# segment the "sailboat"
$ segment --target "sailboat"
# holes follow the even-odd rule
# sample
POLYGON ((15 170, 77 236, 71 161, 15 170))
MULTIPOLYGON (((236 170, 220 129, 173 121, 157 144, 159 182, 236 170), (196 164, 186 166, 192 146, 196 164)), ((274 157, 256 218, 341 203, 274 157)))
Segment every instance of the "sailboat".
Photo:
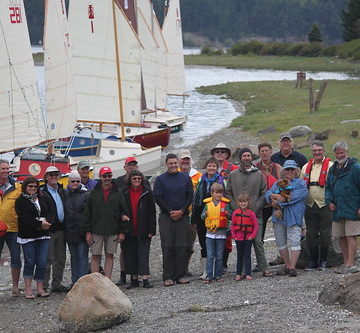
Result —
MULTIPOLYGON (((36 159, 32 149, 22 149, 35 146, 40 143, 51 141, 61 130, 62 124, 54 120, 54 131, 49 131, 42 111, 32 55, 25 11, 23 0, 14 1, 4 0, 0 2, 0 108, 1 112, 0 131, 0 152, 23 150, 21 154, 14 158, 14 172, 18 175, 20 180, 25 176, 32 175, 39 178, 43 176, 45 170, 48 166, 56 164, 62 173, 70 171, 69 159, 42 152, 36 150, 36 159)), ((62 110, 64 119, 68 119, 68 125, 71 126, 71 118, 66 115, 67 109, 62 110)))
POLYGON ((69 28, 72 38, 72 60, 78 109, 78 122, 84 127, 89 127, 100 132, 104 132, 139 143, 145 147, 152 147, 159 144, 164 147, 168 145, 170 137, 170 130, 165 124, 154 124, 142 122, 141 110, 142 100, 142 90, 140 52, 143 46, 136 33, 117 1, 108 0, 100 1, 77 0, 69 3, 69 28), (118 42, 119 64, 119 77, 117 68, 116 49, 114 41, 118 42), (115 8, 115 15, 113 20, 112 9, 113 4, 115 8), (119 91, 117 82, 120 82, 121 94, 119 91), (116 20, 116 28, 113 27, 116 20))
MULTIPOLYGON (((45 36, 44 34, 45 46, 45 66, 47 106, 51 127, 54 127, 56 116, 59 113, 55 110, 65 107, 65 105, 57 106, 67 100, 66 104, 73 109, 72 119, 73 123, 77 122, 80 114, 84 115, 84 108, 83 96, 76 93, 76 85, 79 81, 90 86, 84 89, 93 89, 94 96, 98 91, 94 88, 98 84, 97 79, 103 84, 104 82, 98 78, 89 82, 87 80, 83 81, 73 74, 72 70, 71 57, 72 38, 66 24, 62 25, 58 24, 59 18, 63 18, 67 24, 66 12, 63 1, 47 0, 46 5, 45 36), (61 36, 63 36, 66 47, 69 48, 68 53, 62 53, 59 49, 60 45, 50 42, 54 39, 61 40, 61 36), (61 73, 56 71, 60 65, 68 64, 67 71, 63 69, 61 73), (52 81, 59 77, 63 78, 63 83, 60 78, 56 84, 52 81), (61 96, 61 92, 68 97, 61 96), (57 33, 61 35, 58 38, 57 33), (57 87, 62 91, 60 92, 57 87)), ((97 138, 96 153, 86 157, 92 160, 95 169, 95 173, 103 166, 108 166, 112 167, 114 176, 120 176, 124 171, 123 166, 126 158, 130 156, 136 156, 142 171, 146 172, 160 166, 161 151, 161 147, 159 146, 143 150, 140 144, 124 141, 125 133, 122 105, 123 98, 121 87, 117 83, 122 82, 118 76, 122 73, 119 62, 116 43, 117 39, 112 40, 115 51, 115 81, 111 81, 116 87, 110 87, 118 93, 112 96, 117 98, 117 101, 113 104, 114 108, 107 109, 102 113, 103 108, 98 108, 98 114, 87 114, 85 119, 106 119, 101 125, 106 126, 105 121, 110 125, 119 126, 121 131, 122 141, 118 140, 118 138, 108 137, 108 134, 97 138), (119 119, 119 124, 112 123, 111 120, 119 119)), ((117 35, 116 16, 115 8, 110 7, 113 13, 110 17, 114 14, 113 34, 117 35)), ((109 99, 100 97, 100 100, 94 98, 90 101, 98 106, 104 101, 109 99)), ((93 67, 95 72, 103 67, 96 67, 101 64, 94 62, 93 67)), ((134 105, 136 102, 136 98, 126 100, 134 105)), ((76 161, 85 157, 83 156, 72 159, 76 161)), ((87 65, 86 59, 80 66, 87 65)), ((57 132, 58 137, 65 137, 57 132)), ((119 27, 123 30, 123 25, 119 27)), ((136 68, 136 63, 132 67, 136 68)))

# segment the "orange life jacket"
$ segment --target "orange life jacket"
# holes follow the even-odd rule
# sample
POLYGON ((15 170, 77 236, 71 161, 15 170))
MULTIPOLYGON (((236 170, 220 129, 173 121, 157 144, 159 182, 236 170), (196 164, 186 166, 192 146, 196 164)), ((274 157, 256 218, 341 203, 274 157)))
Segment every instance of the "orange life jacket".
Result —
POLYGON ((235 231, 241 231, 245 233, 246 234, 252 233, 254 228, 252 221, 250 217, 250 211, 248 210, 244 210, 246 211, 241 211, 241 213, 235 213, 235 220, 232 221, 233 227, 235 231))
POLYGON ((229 199, 222 197, 219 203, 215 206, 214 202, 213 202, 212 198, 208 198, 203 200, 207 207, 207 216, 205 220, 205 225, 208 230, 214 232, 219 228, 226 228, 228 223, 228 219, 226 213, 226 206, 230 201, 229 199))

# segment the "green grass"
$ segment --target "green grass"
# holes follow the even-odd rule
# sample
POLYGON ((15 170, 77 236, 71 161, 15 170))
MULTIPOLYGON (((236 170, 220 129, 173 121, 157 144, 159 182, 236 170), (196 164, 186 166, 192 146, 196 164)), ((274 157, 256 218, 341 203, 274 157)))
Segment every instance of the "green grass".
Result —
MULTIPOLYGON (((351 155, 360 159, 360 137, 354 138, 349 135, 354 130, 360 130, 360 123, 339 124, 342 120, 353 119, 360 119, 360 101, 359 97, 360 87, 360 81, 356 80, 339 81, 335 80, 329 80, 318 111, 314 113, 309 112, 308 88, 295 89, 295 81, 250 82, 246 83, 229 83, 221 85, 202 87, 197 90, 201 93, 219 95, 225 95, 231 99, 244 103, 246 107, 246 114, 233 120, 231 127, 240 127, 251 135, 259 137, 259 141, 271 141, 276 147, 280 132, 288 131, 292 126, 303 125, 309 126, 316 134, 330 129, 331 133, 325 143, 330 154, 332 145, 339 140, 345 140, 349 144, 351 155), (276 132, 267 134, 259 134, 260 131, 273 126, 276 132)), ((296 144, 305 144, 306 138, 295 138, 296 144)), ((302 151, 306 156, 310 157, 310 149, 305 147, 302 151)), ((317 90, 321 82, 315 82, 315 87, 317 90)))
POLYGON ((197 65, 220 66, 230 68, 247 68, 264 69, 287 70, 321 71, 336 71, 354 73, 360 74, 360 61, 352 61, 338 58, 322 57, 302 57, 280 56, 260 56, 252 55, 232 56, 228 55, 218 56, 194 55, 189 55, 185 56, 185 65, 197 65))

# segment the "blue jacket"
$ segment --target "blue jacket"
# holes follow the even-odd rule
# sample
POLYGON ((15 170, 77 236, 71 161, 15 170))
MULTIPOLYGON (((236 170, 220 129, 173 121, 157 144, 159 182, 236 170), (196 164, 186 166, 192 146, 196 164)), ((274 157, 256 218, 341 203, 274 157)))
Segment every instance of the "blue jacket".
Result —
POLYGON ((336 209, 333 213, 333 221, 339 221, 345 219, 354 220, 358 220, 360 219, 357 212, 360 207, 360 164, 354 159, 349 158, 343 168, 338 168, 338 162, 335 162, 333 166, 329 170, 325 187, 325 202, 328 206, 331 202, 335 205, 336 209))
MULTIPOLYGON (((291 191, 290 202, 279 203, 279 205, 283 210, 283 220, 278 220, 274 214, 272 216, 272 221, 275 223, 281 223, 287 226, 297 225, 300 226, 302 225, 305 211, 308 192, 307 186, 304 180, 298 178, 294 178, 290 183, 290 186, 294 189, 291 191)), ((265 199, 269 204, 271 201, 270 195, 276 193, 278 188, 277 181, 265 195, 265 199)))

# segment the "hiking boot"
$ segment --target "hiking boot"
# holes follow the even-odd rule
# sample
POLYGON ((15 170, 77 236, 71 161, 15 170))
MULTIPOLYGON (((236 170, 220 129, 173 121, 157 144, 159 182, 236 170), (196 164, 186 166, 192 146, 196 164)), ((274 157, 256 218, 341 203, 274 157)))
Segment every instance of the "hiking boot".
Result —
POLYGON ((289 269, 289 276, 292 277, 296 277, 297 276, 297 272, 296 269, 289 269))
POLYGON ((131 281, 130 285, 125 288, 127 289, 131 289, 136 288, 140 286, 138 279, 131 279, 131 281))
POLYGON ((318 268, 318 265, 314 262, 310 262, 310 264, 303 270, 308 271, 312 271, 318 268))
POLYGON ((61 285, 60 285, 56 287, 53 287, 51 290, 51 292, 53 292, 57 293, 55 292, 61 293, 70 291, 69 290, 69 288, 65 286, 61 285))
POLYGON ((114 284, 118 285, 122 285, 126 284, 126 275, 125 271, 121 271, 120 279, 114 284))
POLYGON ((143 282, 143 287, 146 288, 151 288, 154 286, 152 285, 151 285, 149 281, 146 279, 144 279, 143 282))
POLYGON ((319 266, 318 267, 319 270, 322 271, 326 271, 328 267, 327 264, 327 263, 325 260, 324 262, 320 262, 319 266))
POLYGON ((274 266, 284 264, 284 261, 283 260, 279 255, 276 259, 270 262, 269 263, 270 266, 274 266))

